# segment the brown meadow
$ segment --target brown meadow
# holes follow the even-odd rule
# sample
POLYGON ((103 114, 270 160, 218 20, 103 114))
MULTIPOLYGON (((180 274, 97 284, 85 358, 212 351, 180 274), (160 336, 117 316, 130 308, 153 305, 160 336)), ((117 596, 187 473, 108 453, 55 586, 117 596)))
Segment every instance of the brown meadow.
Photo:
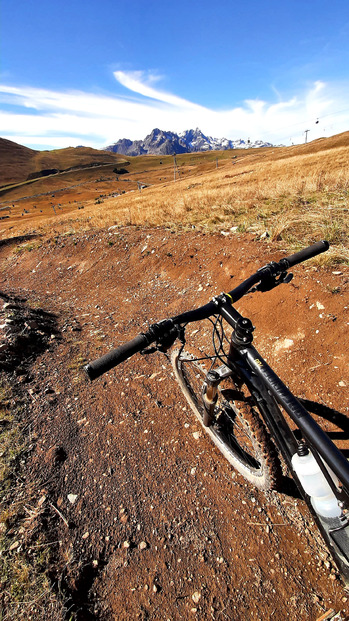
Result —
MULTIPOLYGON (((178 155, 175 162, 172 156, 146 156, 130 158, 126 163, 127 174, 115 176, 115 162, 63 173, 40 179, 31 184, 19 185, 4 192, 2 205, 12 203, 11 216, 3 222, 3 237, 35 232, 46 235, 54 235, 93 228, 108 228, 115 225, 154 226, 203 228, 208 231, 220 230, 237 234, 247 232, 279 242, 289 250, 295 250, 318 239, 325 238, 331 243, 331 250, 322 260, 341 263, 349 261, 348 237, 349 132, 301 146, 241 151, 227 151, 178 155)), ((60 164, 65 163, 62 151, 67 151, 71 162, 71 154, 68 148, 59 152, 60 164)))

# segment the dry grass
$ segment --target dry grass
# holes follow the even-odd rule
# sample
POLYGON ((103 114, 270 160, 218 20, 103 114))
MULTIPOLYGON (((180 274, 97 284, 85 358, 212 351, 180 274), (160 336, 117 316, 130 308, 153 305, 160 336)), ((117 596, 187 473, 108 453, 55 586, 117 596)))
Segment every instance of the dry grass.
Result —
POLYGON ((259 236, 268 234, 272 241, 282 241, 293 250, 319 239, 326 239, 333 245, 328 257, 335 262, 349 262, 348 236, 349 224, 349 206, 348 202, 349 176, 340 165, 337 169, 331 152, 332 171, 325 168, 325 161, 319 162, 319 155, 293 157, 288 160, 259 162, 252 167, 246 160, 239 164, 226 163, 223 168, 198 177, 197 186, 184 180, 109 200, 99 209, 87 207, 84 214, 85 220, 75 224, 83 227, 87 225, 106 227, 116 224, 162 226, 203 227, 210 230, 228 230, 233 228, 239 232, 252 232, 259 236))
MULTIPOLYGON (((158 175, 156 183, 141 191, 129 191, 116 197, 106 193, 101 203, 90 199, 84 202, 84 211, 52 216, 44 221, 36 230, 43 233, 57 234, 115 225, 165 226, 180 227, 202 227, 208 230, 228 230, 233 228, 235 232, 251 232, 257 236, 268 235, 273 242, 281 242, 292 251, 322 238, 330 240, 331 250, 325 259, 334 262, 349 262, 348 237, 349 146, 348 141, 349 133, 338 137, 299 147, 249 151, 240 154, 233 160, 231 152, 220 153, 219 168, 215 167, 212 153, 200 159, 190 154, 176 158, 182 176, 174 183, 169 161, 163 161, 160 174, 167 174, 165 183, 158 175)), ((154 172, 159 165, 154 159, 134 158, 134 174, 144 178, 146 164, 154 172)), ((22 225, 21 234, 33 228, 28 225, 25 231, 22 225)))
POLYGON ((21 405, 14 406, 15 396, 9 382, 3 376, 0 381, 0 577, 0 619, 9 621, 13 619, 26 621, 30 619, 45 619, 55 621, 68 617, 61 596, 53 591, 50 576, 52 569, 52 546, 45 539, 40 528, 41 517, 46 509, 44 496, 40 495, 40 484, 33 481, 24 489, 23 482, 26 476, 24 455, 28 444, 21 423, 21 405))

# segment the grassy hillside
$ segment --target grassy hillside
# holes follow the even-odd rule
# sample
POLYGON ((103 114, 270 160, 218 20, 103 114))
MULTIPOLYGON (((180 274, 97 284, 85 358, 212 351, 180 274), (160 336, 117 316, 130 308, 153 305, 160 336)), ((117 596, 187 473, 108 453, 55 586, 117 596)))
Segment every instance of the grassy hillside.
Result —
POLYGON ((110 152, 93 149, 88 147, 68 148, 49 151, 36 151, 2 138, 0 138, 0 186, 10 185, 26 181, 29 175, 32 175, 46 169, 53 169, 64 170, 74 167, 95 165, 110 164, 125 161, 124 157, 110 152))
MULTIPOLYGON (((331 261, 347 262, 349 258, 348 244, 349 216, 348 192, 349 188, 349 132, 328 139, 320 140, 298 147, 241 152, 233 161, 231 151, 228 158, 224 152, 217 169, 208 163, 197 169, 195 179, 187 179, 186 159, 176 158, 184 175, 174 183, 160 183, 155 187, 140 193, 108 200, 108 207, 93 208, 93 223, 105 226, 119 223, 161 225, 203 226, 207 229, 240 232, 251 232, 258 236, 265 236, 275 242, 281 242, 294 249, 321 238, 327 238, 332 244, 331 261)), ((85 218, 92 217, 92 207, 84 214, 85 218)))
POLYGON ((27 178, 28 174, 32 171, 32 167, 31 163, 37 154, 38 152, 18 144, 6 139, 0 138, 0 186, 9 183, 13 183, 27 178))
POLYGON ((193 226, 235 234, 248 232, 295 249, 320 238, 327 238, 332 243, 331 261, 345 262, 349 260, 348 240, 349 132, 327 139, 322 139, 300 146, 239 151, 239 150, 178 155, 175 162, 172 156, 142 156, 130 158, 127 164, 112 154, 85 149, 66 149, 53 152, 34 152, 33 159, 42 166, 51 167, 53 161, 60 167, 68 168, 78 162, 85 164, 98 154, 102 162, 104 157, 114 158, 113 163, 106 163, 102 168, 87 168, 40 179, 31 184, 14 188, 1 197, 1 206, 11 204, 11 213, 4 223, 4 237, 35 231, 46 234, 83 230, 114 225, 137 225, 187 227, 193 226), (116 158, 128 172, 117 176, 114 171, 116 158))

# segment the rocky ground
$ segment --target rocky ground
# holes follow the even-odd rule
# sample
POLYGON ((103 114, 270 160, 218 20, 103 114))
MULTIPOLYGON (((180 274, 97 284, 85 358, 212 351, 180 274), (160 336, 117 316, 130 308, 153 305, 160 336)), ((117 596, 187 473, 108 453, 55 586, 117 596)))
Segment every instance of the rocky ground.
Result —
MULTIPOLYGON (((32 542, 44 533, 54 552, 52 579, 79 620, 172 619, 278 619, 318 619, 330 608, 345 618, 349 608, 344 587, 302 501, 290 489, 264 494, 244 482, 231 468, 205 435, 177 388, 168 359, 159 353, 144 358, 139 355, 90 384, 84 375, 82 365, 139 333, 147 324, 201 304, 224 290, 229 290, 259 267, 286 254, 252 238, 205 234, 201 232, 113 227, 110 231, 98 231, 47 239, 38 238, 1 241, 1 324, 0 365, 20 393, 31 440, 25 468, 24 489, 31 489, 31 510, 36 518, 19 534, 12 555, 30 538, 32 542)), ((318 414, 328 416, 324 423, 344 449, 348 449, 347 394, 348 269, 344 268, 322 268, 305 264, 294 269, 295 280, 268 293, 249 295, 237 306, 256 326, 255 345, 297 395, 317 405, 318 414)))

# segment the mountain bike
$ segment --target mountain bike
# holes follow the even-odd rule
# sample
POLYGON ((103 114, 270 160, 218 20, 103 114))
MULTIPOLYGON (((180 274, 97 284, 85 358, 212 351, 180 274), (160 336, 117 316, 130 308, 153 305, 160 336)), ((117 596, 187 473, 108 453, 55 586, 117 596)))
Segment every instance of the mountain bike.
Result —
POLYGON ((257 292, 267 292, 280 285, 289 283, 294 276, 288 269, 329 249, 328 241, 320 241, 277 262, 271 262, 259 269, 230 292, 220 294, 204 305, 151 325, 147 331, 85 366, 88 377, 93 380, 137 353, 169 352, 176 379, 187 401, 200 423, 230 464, 252 484, 263 491, 278 487, 285 465, 307 504, 336 563, 345 585, 349 585, 349 462, 298 399, 290 391, 258 352, 252 344, 254 327, 250 319, 242 316, 234 306, 245 294, 257 292), (186 336, 186 329, 191 324, 197 328, 191 331, 190 337, 186 336))

